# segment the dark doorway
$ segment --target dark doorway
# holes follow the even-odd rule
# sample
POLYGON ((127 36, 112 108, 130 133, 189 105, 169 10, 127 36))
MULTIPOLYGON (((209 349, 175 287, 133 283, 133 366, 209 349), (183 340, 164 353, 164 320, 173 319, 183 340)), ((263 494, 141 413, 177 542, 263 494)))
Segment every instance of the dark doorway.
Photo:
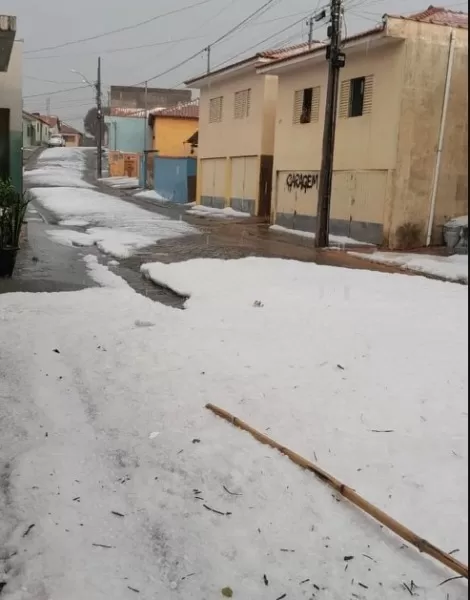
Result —
POLYGON ((272 181, 273 165, 273 156, 261 155, 260 174, 259 201, 258 217, 269 217, 271 210, 272 181))

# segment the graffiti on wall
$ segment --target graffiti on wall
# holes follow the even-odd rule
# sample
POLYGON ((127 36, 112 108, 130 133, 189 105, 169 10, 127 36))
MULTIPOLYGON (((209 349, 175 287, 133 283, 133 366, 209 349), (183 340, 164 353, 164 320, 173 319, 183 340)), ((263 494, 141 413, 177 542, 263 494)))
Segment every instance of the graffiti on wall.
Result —
POLYGON ((317 173, 306 173, 298 172, 296 173, 288 173, 286 180, 286 185, 289 192, 299 189, 305 193, 310 189, 314 187, 318 188, 319 176, 317 173))

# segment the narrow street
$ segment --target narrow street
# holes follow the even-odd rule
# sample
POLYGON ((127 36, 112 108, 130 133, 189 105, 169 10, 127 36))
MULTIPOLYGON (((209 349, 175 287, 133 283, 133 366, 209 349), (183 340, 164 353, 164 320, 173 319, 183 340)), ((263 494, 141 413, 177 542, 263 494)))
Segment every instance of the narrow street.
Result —
POLYGON ((339 496, 319 479, 205 409, 207 403, 216 404, 332 473, 389 514, 465 563, 468 557, 468 538, 462 526, 466 513, 468 390, 466 363, 468 287, 422 278, 309 263, 310 247, 289 243, 257 223, 215 223, 192 217, 173 207, 152 206, 101 184, 94 188, 92 149, 53 149, 36 158, 25 178, 33 199, 28 214, 28 229, 17 272, 1 291, 47 293, 0 293, 0 596, 9 600, 155 599, 204 600, 232 597, 244 600, 379 598, 403 600, 409 587, 424 599, 464 600, 468 587, 459 579, 441 585, 453 572, 419 552, 339 496), (297 261, 282 260, 288 246, 297 261))
MULTIPOLYGON (((162 203, 135 197, 130 190, 119 190, 96 181, 96 154, 93 149, 83 150, 84 162, 80 177, 91 186, 96 186, 101 193, 113 196, 155 214, 174 220, 183 220, 194 227, 194 233, 179 238, 177 245, 172 238, 160 239, 157 244, 147 246, 109 266, 111 270, 127 281, 134 290, 155 300, 174 305, 181 301, 173 294, 141 277, 140 268, 142 264, 156 261, 170 263, 199 258, 237 259, 252 256, 279 258, 313 262, 325 265, 394 273, 400 272, 398 267, 370 262, 336 250, 314 250, 311 240, 271 231, 268 226, 253 219, 222 221, 202 219, 187 213, 187 207, 168 203, 162 203)), ((53 243, 46 232, 61 229, 57 217, 42 206, 38 208, 33 201, 28 213, 28 239, 19 256, 18 273, 14 280, 0 282, 0 292, 11 291, 67 291, 96 285, 88 276, 83 261, 78 260, 85 254, 79 246, 71 245, 65 247, 53 243)), ((26 164, 27 171, 41 167, 40 153, 36 153, 26 164)), ((83 232, 83 225, 68 225, 74 231, 83 232)), ((92 249, 88 250, 100 257, 100 253, 92 249)))

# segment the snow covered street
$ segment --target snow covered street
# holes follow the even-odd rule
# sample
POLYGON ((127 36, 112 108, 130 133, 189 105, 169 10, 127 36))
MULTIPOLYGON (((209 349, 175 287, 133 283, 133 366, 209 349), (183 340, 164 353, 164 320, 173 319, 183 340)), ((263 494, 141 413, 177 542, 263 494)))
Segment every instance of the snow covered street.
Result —
POLYGON ((443 565, 413 548, 291 461, 205 409, 206 403, 214 403, 327 471, 406 526, 464 564, 468 561, 468 287, 421 277, 333 267, 285 259, 252 257, 235 260, 202 258, 141 264, 139 252, 161 239, 175 245, 200 231, 190 223, 171 219, 102 192, 84 180, 84 150, 55 149, 42 154, 38 172, 28 175, 35 206, 56 220, 35 225, 47 229, 46 255, 55 248, 69 271, 74 260, 89 277, 77 292, 0 294, 0 596, 2 600, 207 600, 229 598, 248 600, 399 600, 412 596, 424 600, 465 600, 469 584, 443 565), (116 260, 105 263, 94 245, 108 255, 135 262, 138 279, 177 298, 179 309, 153 301, 117 275, 116 260))
POLYGON ((153 264, 143 268, 147 276, 191 297, 184 312, 142 298, 101 265, 101 283, 107 287, 60 294, 9 294, 0 296, 0 368, 0 482, 0 581, 6 583, 1 596, 12 600, 153 599, 197 600, 223 597, 222 590, 240 599, 319 598, 403 599, 409 586, 418 598, 464 600, 468 585, 458 580, 437 586, 454 573, 419 553, 334 494, 315 477, 205 410, 206 402, 217 404, 322 466, 421 535, 465 562, 468 556, 467 519, 467 287, 419 278, 331 268, 282 260, 248 259, 237 261, 199 260, 170 265, 153 264))
POLYGON ((29 193, 39 208, 53 215, 61 225, 71 227, 50 233, 55 240, 67 245, 84 246, 96 246, 103 252, 116 258, 127 258, 137 250, 150 246, 159 240, 197 233, 196 229, 184 222, 171 220, 164 216, 149 212, 112 196, 100 192, 82 178, 85 167, 85 156, 94 149, 60 148, 44 150, 39 161, 39 168, 26 172, 26 181, 29 185, 29 193), (72 227, 84 229, 78 231, 72 227), (39 185, 43 187, 32 187, 39 185))

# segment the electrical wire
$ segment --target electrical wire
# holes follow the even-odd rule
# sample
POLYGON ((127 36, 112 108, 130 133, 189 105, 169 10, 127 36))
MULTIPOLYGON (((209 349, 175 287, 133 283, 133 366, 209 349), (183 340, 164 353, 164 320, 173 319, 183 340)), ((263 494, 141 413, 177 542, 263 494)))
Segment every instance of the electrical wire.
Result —
POLYGON ((64 47, 94 40, 104 37, 131 30, 153 22, 157 20, 183 12, 203 5, 214 1, 216 0, 199 0, 198 2, 163 13, 137 23, 91 36, 75 40, 68 41, 57 45, 51 46, 25 51, 24 54, 29 54, 36 53, 48 50, 52 50, 64 47))
POLYGON ((203 35, 198 36, 188 37, 172 40, 155 42, 129 47, 123 47, 101 50, 92 51, 83 53, 74 53, 65 55, 61 54, 42 56, 25 57, 25 60, 42 60, 58 58, 62 58, 97 55, 104 54, 136 50, 140 49, 173 44, 186 41, 200 39, 206 36, 203 35))
POLYGON ((201 54, 209 47, 213 47, 214 45, 218 44, 237 31, 241 27, 260 14, 264 13, 266 8, 270 7, 274 2, 278 2, 282 0, 267 0, 264 4, 234 26, 211 43, 175 65, 149 78, 147 78, 140 82, 131 85, 138 86, 149 82, 159 78, 175 70, 188 63, 201 54))
POLYGON ((27 99, 36 97, 54 95, 62 93, 66 93, 72 91, 89 87, 88 85, 83 85, 71 88, 67 88, 60 90, 45 92, 37 94, 23 96, 23 99, 27 99))
MULTIPOLYGON (((205 38, 205 35, 201 35, 193 36, 190 34, 187 36, 173 40, 153 42, 129 47, 108 48, 101 50, 97 50, 82 52, 78 52, 67 54, 55 54, 43 56, 25 56, 23 60, 36 61, 58 59, 71 58, 85 56, 94 56, 104 54, 110 54, 120 52, 127 52, 141 49, 168 45, 205 38)), ((247 27, 258 27, 300 15, 305 14, 305 11, 302 11, 278 17, 247 24, 247 27)), ((211 19, 211 24, 218 16, 238 0, 233 0, 230 4, 224 8, 211 19)), ((195 30, 200 30, 199 25, 195 30)))

